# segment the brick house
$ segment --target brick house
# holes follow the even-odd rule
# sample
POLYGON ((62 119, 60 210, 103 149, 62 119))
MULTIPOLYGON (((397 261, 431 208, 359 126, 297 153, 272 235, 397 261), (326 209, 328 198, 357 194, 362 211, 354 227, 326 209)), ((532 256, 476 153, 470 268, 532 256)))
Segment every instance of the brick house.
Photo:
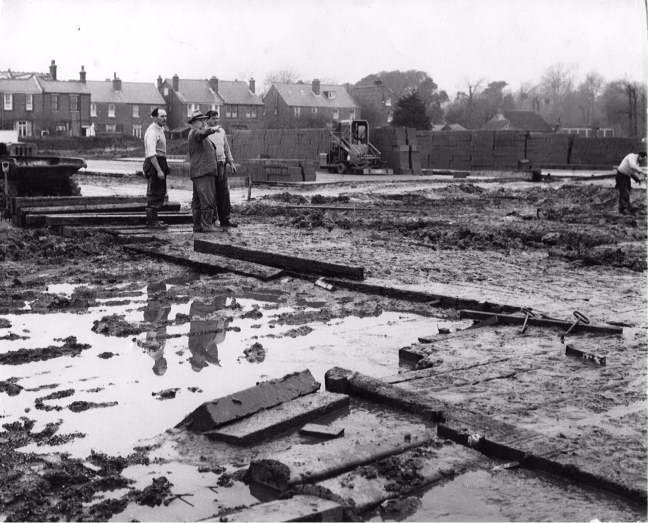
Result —
POLYGON ((52 60, 49 74, 23 73, 19 78, 7 77, 0 79, 0 92, 2 99, 0 122, 2 129, 17 129, 20 137, 54 135, 80 136, 85 134, 90 127, 90 93, 85 83, 80 81, 58 81, 57 76, 57 67, 54 60, 52 60))
POLYGON ((185 136, 188 131, 187 119, 193 111, 198 110, 204 113, 209 110, 217 110, 221 118, 221 124, 228 131, 239 129, 254 129, 263 127, 262 115, 263 103, 259 96, 255 94, 255 81, 251 79, 249 85, 242 81, 224 81, 212 76, 209 80, 182 79, 175 75, 170 79, 158 78, 158 88, 166 103, 168 110, 168 124, 172 136, 185 136))
MULTIPOLYGON (((95 135, 127 135, 142 138, 146 129, 151 122, 150 112, 156 107, 166 107, 165 101, 154 83, 124 82, 115 74, 113 80, 99 81, 87 81, 86 83, 91 94, 90 116, 95 135)), ((85 72, 82 67, 81 80, 85 82, 85 72)))
POLYGON ((302 83, 273 83, 263 98, 265 117, 268 127, 282 128, 301 127, 322 127, 335 121, 358 118, 361 116, 361 109, 343 85, 328 85, 320 84, 320 80, 314 79, 310 85, 302 83))
POLYGON ((393 118, 394 109, 392 104, 394 97, 391 90, 379 80, 375 80, 372 85, 349 86, 349 93, 354 100, 358 103, 361 109, 362 118, 368 121, 370 128, 380 127, 389 125, 393 118))

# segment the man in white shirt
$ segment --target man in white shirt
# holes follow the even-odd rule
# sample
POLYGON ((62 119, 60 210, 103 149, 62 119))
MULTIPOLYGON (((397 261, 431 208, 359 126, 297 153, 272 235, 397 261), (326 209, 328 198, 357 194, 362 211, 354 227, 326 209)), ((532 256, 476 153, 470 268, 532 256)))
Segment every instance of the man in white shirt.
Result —
POLYGON ((637 211, 631 204, 630 197, 631 183, 631 179, 640 184, 644 176, 643 170, 641 169, 640 164, 646 161, 647 152, 631 153, 626 156, 618 167, 616 175, 616 187, 619 192, 619 210, 620 214, 633 214, 637 211))
POLYGON ((154 122, 147 128, 144 138, 145 158, 143 169, 147 181, 147 202, 146 207, 147 227, 154 229, 167 229, 166 225, 158 221, 158 211, 163 205, 167 190, 166 183, 166 178, 170 172, 166 160, 166 138, 163 131, 167 120, 167 113, 163 108, 157 107, 151 113, 154 122))
POLYGON ((204 113, 207 117, 207 125, 213 127, 217 127, 217 131, 208 137, 214 146, 218 169, 215 181, 216 208, 221 227, 238 227, 238 225, 230 220, 231 212, 231 208, 230 197, 226 166, 229 164, 233 175, 236 171, 234 160, 229 145, 225 131, 222 127, 218 126, 219 116, 217 111, 211 110, 204 113))

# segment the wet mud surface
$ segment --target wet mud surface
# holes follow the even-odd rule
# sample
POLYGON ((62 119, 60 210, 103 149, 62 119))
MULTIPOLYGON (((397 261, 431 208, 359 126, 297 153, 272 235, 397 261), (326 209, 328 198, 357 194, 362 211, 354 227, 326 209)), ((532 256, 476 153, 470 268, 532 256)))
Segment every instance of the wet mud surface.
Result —
MULTIPOLYGON (((238 452, 176 430, 167 431, 201 402, 313 365, 319 382, 325 370, 337 365, 380 377, 399 373, 398 349, 416 343, 417 337, 460 325, 456 310, 341 290, 331 292, 292 276, 266 282, 230 274, 207 276, 162 261, 127 253, 112 235, 96 232, 68 239, 44 229, 17 229, 1 223, 0 397, 4 406, 0 419, 0 515, 8 521, 161 519, 196 519, 201 502, 188 494, 192 482, 167 472, 176 464, 188 466, 219 493, 221 509, 204 508, 203 517, 250 505, 256 498, 238 494, 244 479, 233 474, 256 456, 279 449, 279 442, 238 452), (120 444, 107 444, 88 427, 111 423, 121 432, 146 409, 157 416, 147 430, 136 430, 120 444)), ((516 355, 515 378, 492 380, 498 387, 496 394, 477 383, 461 387, 471 376, 457 371, 483 357, 483 347, 499 346, 499 358, 511 357, 499 340, 476 339, 473 346, 450 344, 429 352, 427 369, 446 371, 436 384, 446 400, 519 421, 536 430, 558 426, 557 435, 578 444, 582 457, 609 466, 613 476, 646 473, 645 355, 646 339, 646 205, 643 191, 633 191, 636 216, 619 216, 613 186, 592 183, 510 184, 460 182, 444 184, 344 184, 323 188, 254 191, 252 202, 233 191, 234 213, 242 227, 214 234, 212 239, 257 249, 364 267, 368 282, 527 307, 569 321, 573 309, 585 312, 594 323, 622 324, 628 329, 622 338, 579 337, 580 347, 609 356, 604 370, 574 363, 558 372, 528 371, 536 358, 551 358, 546 345, 559 343, 555 335, 516 355), (620 444, 614 454, 607 451, 610 439, 620 444), (556 425, 557 416, 572 422, 556 425)), ((439 518, 422 494, 394 499, 364 517, 371 520, 439 518)), ((361 470, 361 474, 391 478, 390 489, 417 482, 419 464, 386 460, 361 470)), ((641 519, 642 509, 606 501, 597 514, 641 519)), ((547 514, 545 505, 533 513, 518 512, 512 503, 502 520, 519 520, 547 514)), ((160 239, 190 250, 191 232, 160 239)), ((503 506, 510 505, 511 490, 502 485, 503 506)), ((501 364, 501 376, 511 372, 510 362, 501 364)), ((566 508, 555 519, 570 517, 566 508)))

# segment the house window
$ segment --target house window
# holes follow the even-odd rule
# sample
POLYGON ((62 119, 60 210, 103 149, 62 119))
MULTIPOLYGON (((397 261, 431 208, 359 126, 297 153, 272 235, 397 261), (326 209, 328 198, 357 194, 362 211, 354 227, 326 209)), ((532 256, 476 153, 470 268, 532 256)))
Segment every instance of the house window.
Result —
POLYGON ((115 133, 116 131, 116 124, 106 124, 106 133, 115 133))
POLYGON ((62 133, 67 131, 67 125, 59 124, 57 124, 55 128, 57 133, 62 133))
POLYGON ((52 110, 54 111, 58 111, 59 109, 59 100, 58 95, 52 95, 51 98, 52 110))
POLYGON ((211 104, 210 106, 210 110, 215 111, 217 110, 217 108, 216 104, 211 104))
POLYGON ((311 109, 312 113, 316 114, 318 112, 318 108, 316 107, 314 107, 311 109))
POLYGON ((13 110, 13 95, 10 93, 5 93, 4 96, 4 110, 9 111, 13 110))
POLYGON ((349 118, 351 119, 355 119, 356 118, 356 114, 355 109, 352 109, 349 114, 349 118))
POLYGON ((238 107, 236 106, 232 106, 231 110, 232 118, 237 118, 238 116, 238 107))
POLYGON ((201 110, 200 109, 199 104, 187 104, 187 117, 190 117, 193 111, 201 110))
POLYGON ((33 95, 31 94, 26 94, 25 103, 25 110, 28 111, 33 111, 33 95))
POLYGON ((245 111, 246 109, 245 117, 249 119, 250 117, 251 119, 251 108, 248 106, 246 106, 245 111))
POLYGON ((169 95, 169 88, 165 86, 163 92, 165 97, 169 95))
POLYGON ((96 117, 97 115, 97 108, 96 103, 91 103, 90 108, 90 116, 92 117, 96 117))
POLYGON ((70 95, 70 111, 73 112, 78 112, 78 95, 70 95))
POLYGON ((276 115, 278 115, 278 108, 276 107, 275 106, 273 114, 276 115))
POLYGON ((114 118, 115 116, 115 104, 109 104, 108 107, 108 117, 114 118))
POLYGON ((387 97, 385 100, 385 105, 389 107, 391 107, 392 103, 392 101, 391 97, 387 97))
POLYGON ((139 107, 138 105, 134 105, 133 108, 133 113, 132 111, 133 118, 139 118, 139 107))
POLYGON ((132 133, 134 137, 141 138, 142 136, 142 125, 140 124, 137 124, 133 125, 132 133))
POLYGON ((391 113, 389 113, 387 117, 387 123, 391 123, 393 119, 393 114, 391 113))
POLYGON ((28 123, 25 121, 17 121, 16 125, 18 132, 19 137, 24 137, 28 136, 28 123))
POLYGON ((252 107, 251 110, 251 118, 256 119, 257 117, 257 109, 256 107, 252 107))
POLYGON ((333 112, 333 119, 335 120, 339 120, 339 109, 334 109, 333 112))
POLYGON ((296 117, 300 117, 301 112, 301 108, 299 107, 295 107, 294 110, 294 116, 296 117))
POLYGON ((336 92, 334 91, 326 91, 325 93, 328 99, 335 99, 336 97, 336 92))

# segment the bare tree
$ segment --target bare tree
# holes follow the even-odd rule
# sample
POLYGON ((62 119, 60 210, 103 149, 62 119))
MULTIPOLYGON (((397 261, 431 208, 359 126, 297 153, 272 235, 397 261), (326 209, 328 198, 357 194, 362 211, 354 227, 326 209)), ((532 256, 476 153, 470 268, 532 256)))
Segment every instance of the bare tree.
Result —
POLYGON ((596 104, 602 92, 604 81, 603 76, 593 71, 588 73, 583 81, 578 87, 577 92, 577 104, 579 109, 582 122, 586 125, 593 125, 596 118, 596 104))
POLYGON ((264 92, 267 92, 273 83, 296 83, 299 78, 299 74, 292 68, 287 68, 289 69, 284 69, 273 71, 267 74, 264 80, 263 87, 264 85, 264 92))

